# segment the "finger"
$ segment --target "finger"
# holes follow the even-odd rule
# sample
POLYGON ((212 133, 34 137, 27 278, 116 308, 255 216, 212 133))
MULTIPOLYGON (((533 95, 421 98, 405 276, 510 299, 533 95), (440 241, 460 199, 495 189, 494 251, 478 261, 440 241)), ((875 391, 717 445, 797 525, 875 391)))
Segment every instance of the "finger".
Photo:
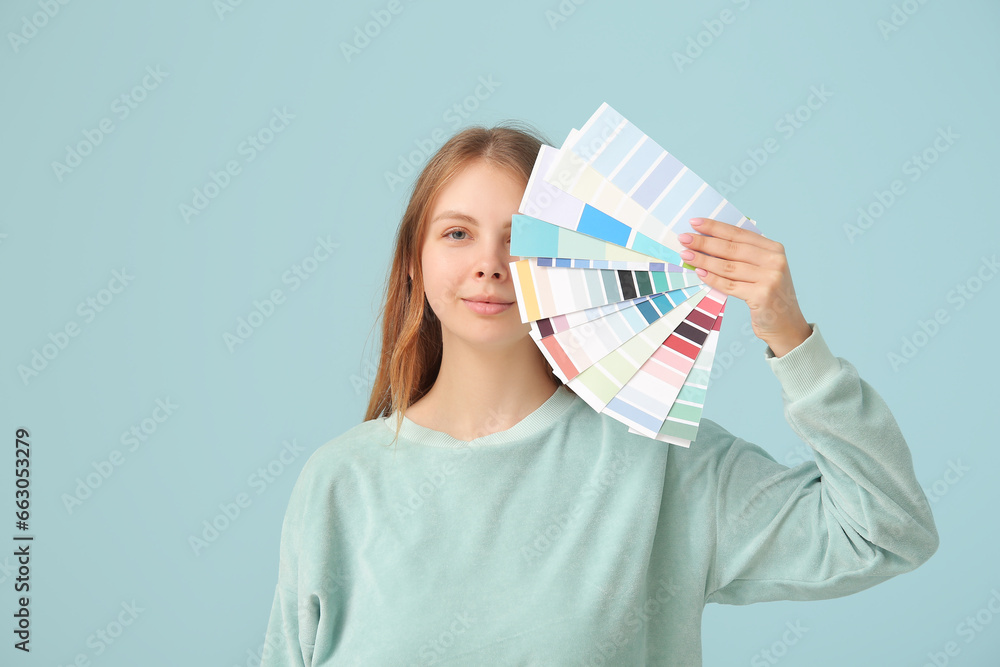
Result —
POLYGON ((686 234, 680 234, 678 239, 682 245, 689 249, 719 258, 746 262, 751 264, 762 265, 774 263, 772 259, 777 254, 763 248, 738 241, 709 236, 686 234))
POLYGON ((703 283, 726 294, 746 301, 751 292, 753 285, 750 283, 736 280, 722 276, 709 272, 704 269, 698 269, 699 276, 703 283))
POLYGON ((729 259, 723 259, 692 250, 686 250, 681 253, 681 257, 690 265, 721 277, 742 282, 755 283, 760 281, 764 274, 762 268, 757 265, 729 259))
POLYGON ((769 250, 783 252, 783 246, 779 243, 754 232, 721 221, 708 218, 691 218, 695 222, 700 220, 701 224, 692 224, 692 228, 698 233, 756 246, 769 250))

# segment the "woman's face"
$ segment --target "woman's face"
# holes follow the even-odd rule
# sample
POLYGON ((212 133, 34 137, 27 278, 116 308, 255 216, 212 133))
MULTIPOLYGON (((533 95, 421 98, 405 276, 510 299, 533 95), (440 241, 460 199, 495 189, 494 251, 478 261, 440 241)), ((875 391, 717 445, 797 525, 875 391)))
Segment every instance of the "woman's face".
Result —
POLYGON ((457 339, 479 347, 502 348, 518 342, 529 334, 530 326, 520 320, 509 263, 520 258, 509 255, 512 215, 516 214, 527 182, 481 160, 476 160, 468 165, 440 192, 430 214, 421 256, 425 296, 441 323, 443 343, 457 339), (496 304, 480 303, 488 298, 496 304))

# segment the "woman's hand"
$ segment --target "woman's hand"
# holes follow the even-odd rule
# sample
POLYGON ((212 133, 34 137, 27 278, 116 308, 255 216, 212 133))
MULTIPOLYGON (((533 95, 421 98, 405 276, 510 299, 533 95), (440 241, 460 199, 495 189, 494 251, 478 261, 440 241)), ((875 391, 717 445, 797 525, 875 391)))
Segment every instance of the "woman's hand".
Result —
POLYGON ((679 241, 688 249, 681 252, 681 259, 693 266, 706 285, 746 301, 750 311, 754 334, 765 342, 776 356, 782 356, 802 343, 812 332, 798 305, 789 269, 782 244, 750 231, 720 221, 707 218, 695 218, 690 222, 699 235, 679 234, 679 241))

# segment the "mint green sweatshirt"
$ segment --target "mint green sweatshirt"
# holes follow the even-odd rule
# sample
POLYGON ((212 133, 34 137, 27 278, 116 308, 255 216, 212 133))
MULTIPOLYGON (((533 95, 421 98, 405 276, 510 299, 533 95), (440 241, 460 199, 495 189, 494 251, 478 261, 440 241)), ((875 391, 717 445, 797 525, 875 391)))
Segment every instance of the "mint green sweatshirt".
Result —
POLYGON ((704 418, 694 443, 686 449, 629 433, 626 425, 595 411, 563 385, 531 414, 509 429, 465 442, 405 419, 395 451, 390 446, 396 417, 367 420, 318 448, 307 460, 293 488, 282 526, 278 578, 266 635, 262 666, 598 665, 702 665, 701 620, 706 602, 740 605, 762 601, 827 599, 855 593, 919 566, 937 550, 938 536, 928 502, 916 479, 909 449, 888 407, 848 361, 833 356, 814 324, 812 336, 780 359, 765 349, 764 357, 781 384, 786 419, 797 434, 815 450, 815 459, 790 468, 776 462, 766 451, 704 418))

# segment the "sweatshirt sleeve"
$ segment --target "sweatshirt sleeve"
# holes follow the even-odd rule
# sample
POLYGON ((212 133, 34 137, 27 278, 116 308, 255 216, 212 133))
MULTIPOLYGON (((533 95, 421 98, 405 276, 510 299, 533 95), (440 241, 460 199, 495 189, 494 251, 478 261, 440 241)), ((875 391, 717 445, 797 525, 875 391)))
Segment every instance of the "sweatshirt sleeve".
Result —
POLYGON ((266 632, 260 667, 311 667, 318 621, 318 612, 309 596, 300 596, 300 566, 299 559, 302 548, 302 528, 309 484, 308 479, 310 467, 307 462, 293 488, 282 524, 279 551, 279 573, 266 632))
POLYGON ((785 418, 797 435, 814 450, 815 459, 790 468, 778 463, 765 450, 718 428, 719 446, 725 449, 718 467, 716 505, 716 545, 708 573, 706 602, 738 605, 764 601, 829 599, 855 593, 919 566, 937 550, 939 539, 928 501, 915 477, 910 451, 887 405, 847 360, 833 356, 815 325, 811 336, 780 358, 767 349, 764 357, 781 384, 785 418))
POLYGON ((303 645, 299 640, 299 631, 297 611, 297 597, 295 591, 285 589, 279 581, 276 588, 265 637, 264 647, 260 663, 261 667, 306 667, 311 664, 311 646, 303 645))

